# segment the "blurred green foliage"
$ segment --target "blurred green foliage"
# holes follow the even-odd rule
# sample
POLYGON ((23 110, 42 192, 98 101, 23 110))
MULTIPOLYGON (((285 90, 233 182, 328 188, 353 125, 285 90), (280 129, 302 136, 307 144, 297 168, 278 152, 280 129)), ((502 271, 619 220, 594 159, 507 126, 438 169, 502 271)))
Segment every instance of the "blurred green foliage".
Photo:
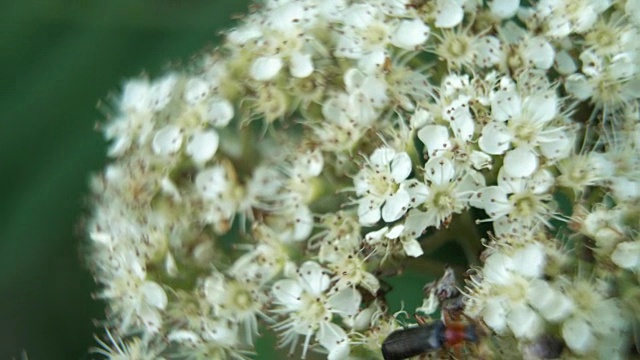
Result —
POLYGON ((82 266, 79 248, 82 234, 77 231, 86 203, 88 175, 102 169, 105 162, 106 145, 100 134, 93 130, 95 122, 105 117, 96 108, 96 101, 107 98, 108 92, 117 93, 123 80, 146 71, 152 76, 160 75, 170 61, 188 62, 191 56, 218 39, 217 32, 231 26, 231 14, 247 12, 247 0, 121 0, 72 2, 60 0, 28 1, 5 1, 0 4, 0 75, 3 85, 0 102, 0 359, 18 359, 24 349, 31 360, 88 359, 87 349, 94 345, 92 319, 103 319, 102 304, 90 298, 95 286, 90 275, 82 266))

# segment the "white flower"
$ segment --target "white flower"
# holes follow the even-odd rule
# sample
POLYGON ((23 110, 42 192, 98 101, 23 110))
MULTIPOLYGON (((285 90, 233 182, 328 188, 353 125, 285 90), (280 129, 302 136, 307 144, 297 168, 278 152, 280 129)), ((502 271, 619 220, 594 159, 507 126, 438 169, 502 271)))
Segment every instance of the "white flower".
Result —
POLYGON ((306 240, 312 232, 314 224, 313 215, 307 206, 298 199, 294 197, 280 205, 278 210, 274 210, 272 215, 265 219, 265 223, 275 232, 279 234, 279 237, 282 242, 298 242, 306 240))
POLYGON ((487 35, 480 35, 470 32, 468 28, 462 28, 458 27, 450 30, 448 29, 442 30, 441 39, 436 45, 436 54, 447 62, 448 66, 453 69, 466 68, 473 69, 477 67, 487 68, 499 64, 504 58, 500 40, 495 37, 487 35))
POLYGON ((576 155, 568 157, 557 164, 560 174, 557 178, 559 184, 572 189, 576 192, 580 192, 589 186, 593 186, 597 184, 601 184, 605 181, 612 178, 614 170, 611 162, 607 160, 602 153, 594 152, 590 152, 584 155, 576 155))
MULTIPOLYGON (((419 257, 424 253, 420 244, 417 239, 421 234, 409 231, 420 225, 415 225, 411 227, 406 227, 402 223, 390 228, 386 226, 378 230, 370 232, 365 235, 365 242, 376 249, 376 251, 383 252, 382 262, 389 256, 401 252, 406 255, 412 257, 419 257)), ((410 226, 408 218, 406 222, 410 226)))
POLYGON ((469 108, 470 97, 466 95, 457 95, 459 90, 461 94, 467 90, 458 88, 453 84, 458 80, 454 77, 450 77, 445 80, 445 92, 450 93, 454 100, 448 100, 448 96, 441 99, 441 118, 448 122, 448 126, 437 124, 428 124, 418 130, 417 135, 418 139, 425 145, 425 155, 431 158, 445 156, 461 161, 460 165, 466 167, 466 163, 471 160, 474 167, 481 166, 484 161, 480 158, 488 159, 486 155, 481 155, 479 151, 475 150, 475 144, 471 143, 472 138, 476 132, 476 123, 471 114, 469 108), (469 159, 475 151, 474 159, 469 159))
POLYGON ((489 2, 489 7, 492 14, 502 19, 506 19, 511 17, 516 14, 517 11, 520 4, 520 0, 494 0, 489 2))
MULTIPOLYGON (((251 176, 246 182, 243 193, 243 196, 239 203, 239 211, 251 218, 251 213, 253 209, 270 209, 273 211, 281 209, 280 207, 273 207, 276 201, 281 200, 283 188, 285 184, 285 178, 279 170, 272 166, 264 164, 256 167, 251 176)), ((289 205, 283 202, 282 206, 289 205)))
POLYGON ((462 212, 468 205, 469 199, 482 184, 475 184, 471 181, 471 175, 462 175, 459 167, 455 168, 457 164, 445 157, 434 157, 429 160, 425 166, 424 173, 424 182, 409 180, 404 183, 411 200, 411 207, 405 224, 407 227, 406 231, 419 235, 428 227, 433 226, 438 227, 448 218, 454 214, 462 212))
POLYGON ((116 118, 105 127, 105 137, 109 140, 114 140, 107 153, 111 157, 118 157, 123 155, 135 144, 139 145, 146 143, 148 138, 153 134, 153 124, 150 120, 151 115, 149 113, 141 114, 138 113, 121 116, 116 118))
POLYGON ((297 30, 298 26, 307 18, 304 5, 300 2, 286 2, 281 4, 273 4, 271 10, 266 12, 266 23, 270 30, 286 33, 297 30))
POLYGON ((213 312, 216 316, 234 321, 243 325, 246 331, 244 333, 244 341, 249 344, 253 344, 253 337, 258 334, 258 316, 266 316, 262 312, 268 301, 268 297, 256 282, 228 279, 220 273, 215 272, 205 279, 202 288, 202 292, 205 298, 213 308, 213 312))
MULTIPOLYGON (((541 279, 534 279, 530 284, 528 295, 529 302, 546 320, 553 322, 558 322, 564 319, 571 314, 574 308, 574 304, 572 300, 557 288, 546 281, 541 279)), ((527 261, 526 259, 522 259, 520 260, 527 261)))
POLYGON ((356 214, 352 212, 339 211, 334 213, 329 213, 322 215, 319 225, 321 230, 317 232, 309 239, 308 246, 311 249, 319 249, 319 260, 324 263, 340 263, 347 254, 351 254, 357 252, 361 247, 361 228, 356 217, 356 214))
POLYGON ((108 359, 128 359, 151 360, 164 360, 165 358, 160 355, 164 349, 164 346, 151 343, 150 339, 142 339, 138 337, 132 337, 127 336, 127 341, 119 337, 116 333, 112 333, 107 327, 105 330, 108 342, 95 337, 96 340, 100 346, 100 348, 94 348, 90 351, 101 355, 108 359))
POLYGON ((538 313, 536 312, 528 305, 520 303, 512 305, 507 316, 507 324, 509 328, 513 333, 516 338, 520 339, 522 338, 527 339, 531 339, 538 335, 543 330, 543 322, 538 313))
POLYGON ((559 38, 565 37, 574 32, 579 33, 583 33, 589 30, 597 20, 598 14, 606 10, 609 5, 610 1, 590 0, 542 0, 536 4, 535 10, 539 19, 544 19, 545 25, 545 35, 552 37, 559 38))
POLYGON ((350 253, 347 252, 337 253, 335 258, 327 265, 337 275, 331 280, 335 282, 334 289, 341 289, 347 287, 352 287, 359 286, 363 288, 373 295, 376 294, 380 287, 380 283, 377 277, 367 270, 368 263, 358 254, 354 252, 350 253))
POLYGON ((291 75, 297 78, 305 78, 312 74, 314 70, 313 60, 312 62, 311 54, 303 54, 297 52, 291 55, 290 64, 290 69, 291 75))
POLYGON ((575 305, 571 316, 562 324, 562 335, 565 342, 572 351, 579 354, 589 353, 595 348, 611 348, 611 350, 618 348, 622 345, 621 332, 627 325, 623 318, 623 313, 619 303, 619 299, 606 297, 602 292, 599 285, 585 281, 575 281, 567 290, 575 305))
POLYGON ((514 91, 506 91, 500 90, 494 94, 491 102, 492 120, 482 130, 482 134, 479 139, 479 147, 487 153, 497 155, 506 153, 504 164, 505 171, 511 176, 520 177, 530 176, 538 168, 539 162, 535 149, 543 146, 565 139, 564 128, 560 126, 554 126, 551 122, 555 117, 558 111, 558 100, 553 92, 544 92, 528 96, 523 99, 514 91))
POLYGON ((574 352, 581 354, 585 354, 594 346, 595 338, 590 326, 584 319, 578 318, 571 318, 563 323, 562 330, 563 339, 568 347, 574 352))
POLYGON ((458 0, 436 0, 436 6, 435 13, 436 17, 435 26, 439 28, 450 28, 454 27, 462 22, 464 16, 463 5, 464 1, 458 0))
POLYGON ((273 79, 279 72, 283 65, 283 62, 281 58, 276 56, 266 57, 268 56, 263 56, 256 59, 253 63, 250 69, 250 75, 254 80, 261 81, 267 81, 273 79))
POLYGON ((383 20, 385 15, 381 13, 378 7, 368 3, 362 3, 351 5, 341 13, 341 20, 343 26, 340 32, 336 34, 336 43, 334 53, 335 57, 343 57, 353 59, 359 59, 369 53, 385 48, 389 42, 392 29, 389 23, 383 20))
POLYGON ((327 360, 339 360, 347 358, 349 354, 349 339, 344 329, 335 324, 325 322, 320 324, 320 328, 317 335, 318 341, 328 352, 327 360))
POLYGON ((629 241, 625 242, 621 242, 617 245, 615 249, 611 255, 611 259, 614 263, 620 267, 634 271, 637 271, 640 266, 640 241, 629 241))
POLYGON ((114 266, 112 275, 108 282, 106 278, 102 279, 105 286, 98 294, 98 298, 110 300, 110 309, 116 314, 118 321, 118 328, 123 331, 129 330, 132 325, 144 326, 149 333, 159 333, 163 323, 161 311, 165 309, 168 303, 167 295, 161 285, 154 281, 147 280, 147 272, 141 259, 131 251, 125 253, 121 252, 111 260, 114 266))
POLYGON ((636 179, 633 179, 621 176, 616 176, 611 179, 611 189, 616 199, 620 201, 634 201, 640 197, 640 180, 636 179))
MULTIPOLYGON (((340 336, 336 339, 337 330, 332 323, 334 315, 339 315, 344 317, 353 316, 358 312, 362 296, 354 288, 348 287, 329 295, 330 277, 321 266, 314 262, 308 261, 301 265, 297 272, 297 278, 280 280, 273 285, 272 290, 274 300, 278 307, 274 312, 282 315, 286 318, 273 327, 283 334, 283 345, 293 344, 300 335, 305 336, 302 357, 305 358, 311 338, 315 333, 319 342, 332 352, 339 345, 336 341, 345 337, 340 336)), ((344 350, 335 350, 341 354, 344 350)))
POLYGON ((266 226, 261 226, 261 229, 256 229, 259 233, 258 237, 263 243, 258 244, 255 248, 241 256, 234 262, 228 273, 235 278, 249 282, 255 282, 260 284, 264 284, 272 280, 282 271, 289 261, 289 257, 284 246, 278 242, 272 241, 265 243, 268 237, 259 232, 265 232, 264 227, 266 226))
POLYGON ((216 127, 225 127, 230 121, 234 116, 234 109, 232 104, 228 100, 221 98, 211 98, 207 104, 204 111, 204 118, 212 125, 216 127))
POLYGON ((399 153, 388 147, 380 147, 373 152, 365 165, 354 178, 354 183, 356 194, 361 197, 358 201, 358 216, 361 224, 367 226, 377 223, 381 218, 386 222, 392 222, 399 219, 407 211, 410 199, 409 195, 405 188, 399 184, 408 177, 412 170, 412 163, 408 154, 404 152, 399 153))
POLYGON ((412 20, 402 20, 394 32, 391 37, 391 44, 397 47, 408 50, 414 50, 425 42, 429 36, 430 30, 429 26, 419 19, 414 19, 412 20))
POLYGON ((496 65, 503 60, 504 56, 500 40, 496 36, 487 35, 479 37, 477 41, 474 41, 473 45, 475 52, 475 64, 481 67, 488 68, 496 65))
POLYGON ((194 162, 201 164, 206 162, 211 159, 216 152, 219 144, 219 136, 217 132, 213 130, 208 130, 204 131, 200 131, 193 134, 188 140, 186 148, 186 153, 191 156, 194 162))
POLYGON ((483 272, 484 291, 488 292, 488 296, 481 297, 483 319, 494 330, 501 333, 508 327, 516 337, 530 339, 535 337, 542 329, 543 321, 539 313, 534 310, 536 296, 531 296, 531 286, 543 275, 546 262, 546 257, 543 247, 537 243, 528 243, 509 254, 499 251, 492 253, 485 261, 483 272))
POLYGON ((625 5, 625 10, 626 14, 630 16, 631 20, 637 25, 640 25, 640 1, 638 0, 628 0, 625 5))
POLYGON ((351 68, 345 72, 344 81, 346 89, 349 94, 349 100, 358 111, 368 113, 376 110, 365 110, 369 106, 378 109, 383 107, 388 103, 389 99, 387 95, 387 83, 382 79, 380 79, 375 76, 363 74, 361 71, 355 68, 351 68), (364 106, 365 109, 359 109, 364 106))
POLYGON ((548 218, 554 213, 549 192, 554 181, 553 175, 547 170, 538 171, 530 179, 507 177, 501 168, 498 178, 498 186, 490 186, 477 191, 478 196, 472 199, 471 205, 485 210, 494 223, 494 230, 498 233, 523 230, 543 224, 547 224, 548 218), (501 220, 505 222, 500 224, 501 220))
POLYGON ((426 148, 426 154, 430 157, 435 157, 440 156, 442 152, 449 150, 452 146, 449 136, 449 131, 447 127, 442 125, 428 125, 423 127, 418 131, 417 135, 426 148))
POLYGON ((187 81, 185 86, 184 93, 184 98, 187 103, 193 105, 197 104, 203 100, 209 95, 210 89, 210 84, 204 80, 200 78, 192 78, 187 81))
POLYGON ((138 79, 136 80, 131 80, 126 83, 124 87, 120 102, 120 108, 125 111, 140 112, 148 112, 151 108, 151 104, 150 100, 151 96, 151 90, 147 80, 138 79))
POLYGON ((585 100, 591 97, 593 93, 593 90, 586 76, 580 73, 576 73, 568 76, 565 82, 564 86, 567 92, 579 100, 585 100))
POLYGON ((173 125, 168 125, 157 131, 153 139, 152 146, 154 153, 159 155, 166 156, 176 153, 181 148, 183 140, 183 131, 180 127, 173 125))
POLYGON ((521 48, 523 58, 537 69, 549 69, 553 64, 555 56, 555 51, 552 45, 543 37, 537 36, 538 37, 525 38, 521 48))
POLYGON ((577 71, 577 66, 572 56, 565 50, 560 50, 562 51, 557 52, 555 58, 555 67, 558 72, 563 75, 571 75, 577 71))
POLYGON ((196 187, 204 199, 216 200, 223 194, 228 191, 230 185, 227 176, 226 169, 222 166, 214 166, 200 171, 196 177, 195 182, 196 187))
POLYGON ((169 103, 172 99, 174 95, 175 88, 178 81, 178 75, 171 73, 153 82, 149 91, 149 98, 151 110, 156 111, 160 111, 164 109, 169 103))

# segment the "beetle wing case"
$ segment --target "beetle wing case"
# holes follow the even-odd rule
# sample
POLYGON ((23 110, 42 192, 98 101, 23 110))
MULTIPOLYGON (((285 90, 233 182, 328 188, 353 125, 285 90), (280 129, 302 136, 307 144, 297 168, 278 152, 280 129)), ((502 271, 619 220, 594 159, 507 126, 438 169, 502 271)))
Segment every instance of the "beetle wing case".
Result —
POLYGON ((420 326, 397 330, 391 333, 384 341, 382 345, 382 353, 385 360, 400 360, 432 351, 441 349, 446 341, 445 336, 445 325, 440 319, 420 326))

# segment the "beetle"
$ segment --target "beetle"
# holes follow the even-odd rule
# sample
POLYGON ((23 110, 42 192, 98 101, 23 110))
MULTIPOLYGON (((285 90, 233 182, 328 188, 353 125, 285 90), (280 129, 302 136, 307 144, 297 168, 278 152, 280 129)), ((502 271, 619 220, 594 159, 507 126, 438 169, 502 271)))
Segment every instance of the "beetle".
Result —
POLYGON ((449 322, 445 324, 442 320, 437 320, 432 322, 422 323, 415 327, 406 328, 397 330, 388 335, 384 341, 381 348, 383 356, 385 360, 401 360, 430 352, 456 347, 466 342, 476 342, 478 339, 478 333, 474 325, 467 324, 460 322, 449 322))

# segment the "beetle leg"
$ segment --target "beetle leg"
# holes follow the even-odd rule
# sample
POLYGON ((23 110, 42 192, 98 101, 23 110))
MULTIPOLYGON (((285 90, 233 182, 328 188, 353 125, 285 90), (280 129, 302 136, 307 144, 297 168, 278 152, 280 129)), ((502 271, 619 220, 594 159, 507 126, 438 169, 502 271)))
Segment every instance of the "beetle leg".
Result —
POLYGON ((421 316, 416 313, 414 313, 414 317, 418 323, 418 324, 423 325, 424 325, 428 322, 427 319, 421 316))

